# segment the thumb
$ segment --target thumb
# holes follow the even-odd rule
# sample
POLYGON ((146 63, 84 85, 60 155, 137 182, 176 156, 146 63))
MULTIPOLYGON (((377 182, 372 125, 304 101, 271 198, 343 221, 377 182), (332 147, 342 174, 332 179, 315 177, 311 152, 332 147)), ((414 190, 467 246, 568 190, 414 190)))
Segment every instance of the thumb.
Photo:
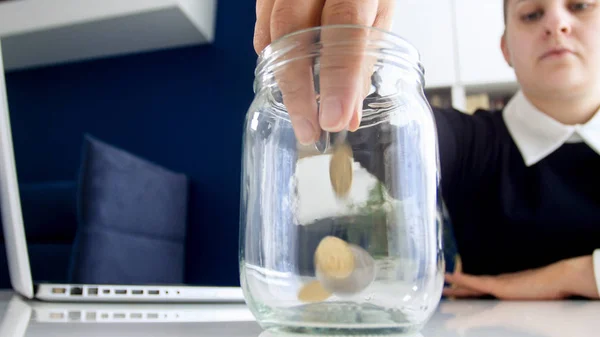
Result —
POLYGON ((319 114, 319 121, 322 128, 327 131, 334 132, 340 131, 348 126, 353 117, 359 115, 359 111, 362 107, 363 72, 368 33, 368 29, 359 27, 335 28, 325 26, 336 24, 353 24, 367 26, 373 24, 377 14, 377 1, 330 0, 325 2, 322 19, 324 27, 321 37, 322 47, 320 66, 320 92, 321 102, 319 114))

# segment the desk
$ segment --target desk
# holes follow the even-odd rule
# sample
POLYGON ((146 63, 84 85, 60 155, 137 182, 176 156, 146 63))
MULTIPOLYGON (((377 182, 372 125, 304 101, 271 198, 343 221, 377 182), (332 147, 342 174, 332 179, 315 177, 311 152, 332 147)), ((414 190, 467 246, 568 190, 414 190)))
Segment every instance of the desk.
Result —
MULTIPOLYGON (((142 337, 193 337, 274 337, 261 329, 245 306, 234 304, 212 305, 188 304, 81 304, 41 303, 37 301, 26 301, 11 292, 0 292, 0 337, 95 337, 99 336, 142 337)), ((563 337, 567 336, 588 337, 600 337, 600 301, 526 302, 504 302, 484 300, 478 301, 458 300, 454 301, 443 301, 434 315, 422 332, 414 337, 446 337, 465 336, 488 337, 563 337)), ((276 337, 291 337, 285 334, 276 337)))

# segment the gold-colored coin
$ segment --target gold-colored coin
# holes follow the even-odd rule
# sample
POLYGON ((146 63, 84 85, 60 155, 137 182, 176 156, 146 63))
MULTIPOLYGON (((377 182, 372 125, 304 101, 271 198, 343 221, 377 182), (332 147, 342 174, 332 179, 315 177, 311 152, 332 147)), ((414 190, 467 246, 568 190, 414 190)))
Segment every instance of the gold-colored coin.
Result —
POLYGON ((326 291, 318 280, 315 280, 303 286, 298 293, 298 299, 303 302, 320 302, 325 300, 331 296, 330 292, 326 291))
POLYGON ((334 236, 328 236, 321 240, 321 241, 317 247, 314 257, 316 267, 325 277, 330 278, 341 279, 349 277, 355 269, 355 257, 348 243, 334 236))
POLYGON ((332 155, 329 168, 330 180, 334 191, 338 197, 343 197, 347 196, 351 188, 353 176, 352 163, 353 154, 350 146, 346 144, 342 144, 336 146, 332 155))

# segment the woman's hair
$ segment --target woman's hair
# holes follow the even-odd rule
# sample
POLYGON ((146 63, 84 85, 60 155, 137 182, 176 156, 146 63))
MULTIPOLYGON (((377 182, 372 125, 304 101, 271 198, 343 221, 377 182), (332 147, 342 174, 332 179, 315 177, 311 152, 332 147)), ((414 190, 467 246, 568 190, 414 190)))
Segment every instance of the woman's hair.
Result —
POLYGON ((503 9, 504 21, 505 25, 507 21, 507 12, 508 0, 503 0, 504 4, 503 9))

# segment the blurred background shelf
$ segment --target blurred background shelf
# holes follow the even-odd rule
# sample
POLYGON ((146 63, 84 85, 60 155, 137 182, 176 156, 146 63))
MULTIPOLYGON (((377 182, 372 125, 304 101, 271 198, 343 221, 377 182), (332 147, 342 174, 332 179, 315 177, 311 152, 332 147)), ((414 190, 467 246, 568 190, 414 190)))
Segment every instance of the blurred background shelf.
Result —
POLYGON ((403 37, 419 50, 425 70, 426 93, 432 105, 447 108, 451 106, 471 114, 476 107, 498 109, 518 90, 515 74, 505 61, 501 52, 500 43, 504 28, 503 15, 503 3, 499 0, 490 1, 472 0, 397 0, 393 28, 393 32, 403 37))
POLYGON ((5 70, 16 70, 126 54, 193 45, 212 43, 214 38, 214 30, 216 14, 216 0, 105 0, 101 1, 89 0, 13 0, 0 2, 0 32, 5 70))

